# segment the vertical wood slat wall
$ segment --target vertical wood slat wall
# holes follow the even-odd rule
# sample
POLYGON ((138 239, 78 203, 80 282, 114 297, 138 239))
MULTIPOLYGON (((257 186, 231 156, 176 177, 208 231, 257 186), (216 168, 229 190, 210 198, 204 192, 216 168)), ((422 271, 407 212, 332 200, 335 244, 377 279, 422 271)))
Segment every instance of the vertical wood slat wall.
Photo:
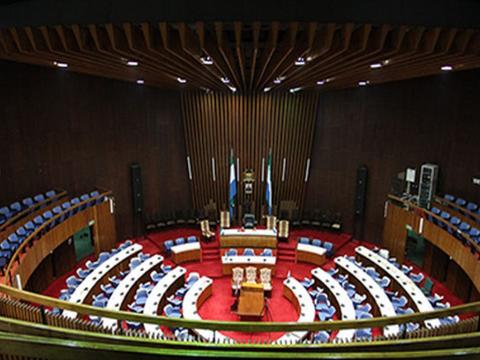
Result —
MULTIPOLYGON (((311 153, 317 109, 318 93, 233 94, 221 93, 185 92, 182 96, 182 112, 186 143, 186 152, 191 161, 192 179, 191 184, 194 207, 202 209, 212 198, 220 209, 228 209, 228 189, 230 148, 234 151, 235 159, 239 158, 241 179, 244 169, 253 169, 255 174, 254 197, 257 219, 265 202, 265 193, 268 152, 272 148, 272 168, 273 202, 274 208, 282 200, 293 200, 301 207, 303 203, 305 168, 311 153), (284 157, 286 161, 285 182, 281 181, 284 157), (212 173, 212 158, 215 158, 215 182, 212 173), (261 182, 262 168, 262 158, 264 158, 264 182, 261 182)), ((243 191, 240 178, 238 182, 238 199, 243 199, 243 191)))

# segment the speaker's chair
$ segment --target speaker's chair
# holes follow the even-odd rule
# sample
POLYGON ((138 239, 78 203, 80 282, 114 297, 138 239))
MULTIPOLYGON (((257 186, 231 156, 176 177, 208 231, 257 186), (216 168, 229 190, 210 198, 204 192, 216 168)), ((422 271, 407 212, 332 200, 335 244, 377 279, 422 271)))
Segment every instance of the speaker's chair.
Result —
POLYGON ((228 228, 231 226, 230 223, 230 215, 229 211, 221 211, 220 216, 220 227, 223 228, 228 228))

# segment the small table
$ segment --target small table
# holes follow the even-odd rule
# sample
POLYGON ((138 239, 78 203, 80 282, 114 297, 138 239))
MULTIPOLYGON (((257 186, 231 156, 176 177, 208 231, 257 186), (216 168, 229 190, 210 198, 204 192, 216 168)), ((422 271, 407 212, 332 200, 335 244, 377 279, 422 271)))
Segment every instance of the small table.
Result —
POLYGON ((240 320, 249 320, 256 321, 260 320, 263 316, 264 312, 264 292, 263 285, 261 284, 247 282, 241 283, 241 290, 238 305, 237 314, 240 318, 240 320))

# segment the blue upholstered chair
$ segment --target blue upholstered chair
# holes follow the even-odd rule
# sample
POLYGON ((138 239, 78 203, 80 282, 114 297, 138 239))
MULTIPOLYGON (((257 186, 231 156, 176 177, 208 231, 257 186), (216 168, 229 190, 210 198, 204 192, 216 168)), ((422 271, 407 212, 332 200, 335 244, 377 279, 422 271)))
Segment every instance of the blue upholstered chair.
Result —
POLYGON ((366 304, 356 306, 356 310, 364 312, 369 313, 371 312, 372 308, 371 304, 367 303, 364 303, 366 304))
POLYGON ((16 214, 22 211, 22 205, 17 201, 9 205, 11 211, 16 214))
POLYGON ((298 240, 299 243, 305 244, 309 244, 310 242, 309 238, 305 237, 300 237, 298 240))
POLYGON ((329 342, 330 336, 330 334, 326 331, 322 330, 314 334, 312 341, 315 343, 325 343, 329 342))
POLYGON ((330 242, 325 241, 323 244, 323 247, 327 250, 326 255, 329 256, 333 255, 333 249, 334 247, 332 243, 330 242))
POLYGON ((171 304, 167 304, 164 309, 165 315, 168 317, 181 318, 182 316, 179 308, 175 307, 171 304))
POLYGON ((187 341, 190 337, 190 335, 188 329, 184 328, 179 328, 174 330, 174 334, 177 340, 182 341, 187 341))
POLYGON ((164 246, 165 252, 166 254, 170 254, 171 253, 171 249, 175 244, 173 240, 167 240, 164 242, 164 246))
POLYGON ((187 238, 187 242, 189 243, 193 243, 198 242, 198 240, 196 236, 190 236, 187 238))
POLYGON ((404 296, 403 295, 399 297, 392 297, 391 300, 392 304, 395 304, 400 307, 404 307, 408 302, 408 299, 404 296))
POLYGON ((233 256, 237 256, 238 254, 237 249, 233 248, 231 248, 226 252, 226 256, 230 257, 233 256))
POLYGON ((454 202, 455 200, 455 196, 454 196, 450 194, 445 194, 444 197, 444 199, 448 200, 446 201, 454 202))
POLYGON ((308 289, 309 288, 313 285, 315 281, 313 279, 306 277, 305 277, 303 281, 301 283, 304 287, 308 289))
POLYGON ((33 206, 34 205, 34 201, 31 197, 27 197, 22 200, 22 204, 24 208, 29 208, 33 206))
POLYGON ((371 328, 365 328, 363 329, 357 329, 355 332, 355 337, 359 339, 368 339, 372 338, 372 332, 371 328))
POLYGON ((253 249, 251 248, 246 248, 245 250, 244 248, 243 256, 255 256, 255 253, 253 249))
POLYGON ((185 243, 185 238, 181 237, 180 237, 176 239, 175 240, 175 245, 181 245, 185 243))
POLYGON ((464 199, 462 198, 458 198, 455 200, 455 204, 461 207, 465 207, 467 203, 468 202, 464 199))
POLYGON ((46 192, 45 195, 47 198, 51 198, 55 196, 56 195, 56 191, 54 190, 50 190, 46 192))
POLYGON ((38 203, 45 201, 45 198, 43 194, 39 194, 35 196, 34 195, 34 200, 37 204, 38 203))
POLYGON ((99 260, 100 264, 106 261, 110 258, 111 254, 108 252, 101 252, 98 257, 98 262, 99 260))
POLYGON ((155 283, 159 282, 164 276, 164 274, 156 271, 157 270, 153 270, 150 274, 150 276, 151 280, 155 283))
POLYGON ((172 270, 172 266, 170 265, 168 265, 162 264, 161 267, 162 272, 167 273, 172 270))
POLYGON ((167 298, 168 303, 169 303, 176 307, 180 307, 182 304, 182 299, 176 298, 173 294, 167 298))
POLYGON ((190 288, 194 283, 200 279, 200 277, 199 273, 195 272, 191 272, 188 276, 187 280, 186 281, 185 286, 186 288, 190 288))
POLYGON ((413 274, 415 273, 410 273, 409 277, 417 284, 421 283, 423 281, 424 277, 423 273, 413 274))
POLYGON ((90 271, 87 267, 87 270, 83 270, 82 268, 78 268, 76 271, 76 273, 79 278, 83 280, 84 279, 90 274, 90 271))
POLYGON ((472 202, 468 202, 468 205, 467 203, 466 207, 469 211, 474 212, 479 208, 477 204, 472 202))
POLYGON ((7 238, 13 249, 17 249, 20 244, 22 239, 19 238, 16 233, 11 233, 7 238))
POLYGON ((331 268, 327 270, 327 272, 329 275, 334 276, 338 273, 338 269, 335 268, 331 268))
POLYGON ((320 247, 322 244, 321 240, 317 239, 313 239, 312 241, 312 245, 320 247))
POLYGON ((100 287, 103 293, 104 293, 109 297, 111 296, 115 289, 115 287, 113 285, 109 284, 103 285, 105 284, 101 284, 100 287))
POLYGON ((272 249, 268 248, 266 248, 262 251, 261 256, 273 256, 273 252, 272 249))
POLYGON ((130 271, 131 270, 132 270, 139 266, 141 264, 141 260, 137 257, 133 258, 132 258, 129 264, 130 271))
POLYGON ((37 227, 41 226, 44 222, 44 218, 41 216, 36 216, 33 220, 33 221, 36 226, 37 227))

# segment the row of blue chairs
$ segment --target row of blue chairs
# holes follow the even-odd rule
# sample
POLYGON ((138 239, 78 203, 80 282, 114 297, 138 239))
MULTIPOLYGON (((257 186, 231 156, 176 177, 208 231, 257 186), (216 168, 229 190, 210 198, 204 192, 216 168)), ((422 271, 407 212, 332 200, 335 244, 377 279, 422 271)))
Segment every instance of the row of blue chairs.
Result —
POLYGON ((15 216, 19 213, 27 209, 33 209, 37 204, 45 202, 45 200, 53 198, 56 194, 56 190, 50 190, 45 193, 41 193, 34 196, 25 198, 21 201, 14 202, 7 206, 0 207, 0 226, 6 222, 10 219, 15 216))
MULTIPOLYGON (((272 249, 269 248, 265 248, 260 254, 259 256, 273 256, 273 252, 272 249)), ((245 256, 255 256, 255 253, 253 249, 251 248, 245 248, 242 255, 245 256)), ((230 248, 226 253, 225 255, 230 257, 231 256, 238 256, 238 250, 234 248, 230 248)))
POLYGON ((472 227, 469 223, 462 221, 459 217, 453 216, 447 211, 443 211, 436 207, 432 207, 431 210, 432 213, 442 218, 447 224, 428 214, 428 220, 441 227, 447 230, 451 234, 456 237, 463 242, 467 242, 463 234, 466 234, 474 241, 478 244, 480 244, 480 231, 477 227, 472 227))
POLYGON ((164 243, 164 249, 166 254, 170 254, 171 252, 172 247, 176 246, 177 245, 181 245, 187 243, 194 243, 199 241, 197 237, 193 235, 189 236, 185 239, 184 237, 180 237, 174 240, 166 240, 164 243))
MULTIPOLYGON (((480 215, 480 209, 479 205, 473 202, 469 202, 466 200, 462 198, 457 198, 454 196, 450 194, 444 194, 444 199, 455 204, 460 207, 470 211, 471 212, 480 215)), ((469 214, 465 212, 462 212, 463 214, 468 216, 469 214)))
POLYGON ((323 242, 319 239, 311 239, 307 237, 299 237, 298 239, 298 243, 311 245, 325 248, 327 252, 327 256, 329 256, 333 255, 334 246, 333 243, 325 241, 323 242))
POLYGON ((15 251, 24 241, 31 234, 45 223, 50 222, 44 231, 47 231, 64 221, 64 220, 89 206, 92 206, 103 201, 103 197, 99 198, 99 191, 94 191, 89 194, 85 194, 65 202, 60 206, 55 206, 52 210, 48 210, 37 216, 32 220, 19 227, 0 243, 0 270, 2 270, 9 261, 15 251), (87 202, 79 207, 74 207, 78 204, 89 199, 92 201, 87 202), (55 221, 49 222, 53 217, 60 215, 55 221))

